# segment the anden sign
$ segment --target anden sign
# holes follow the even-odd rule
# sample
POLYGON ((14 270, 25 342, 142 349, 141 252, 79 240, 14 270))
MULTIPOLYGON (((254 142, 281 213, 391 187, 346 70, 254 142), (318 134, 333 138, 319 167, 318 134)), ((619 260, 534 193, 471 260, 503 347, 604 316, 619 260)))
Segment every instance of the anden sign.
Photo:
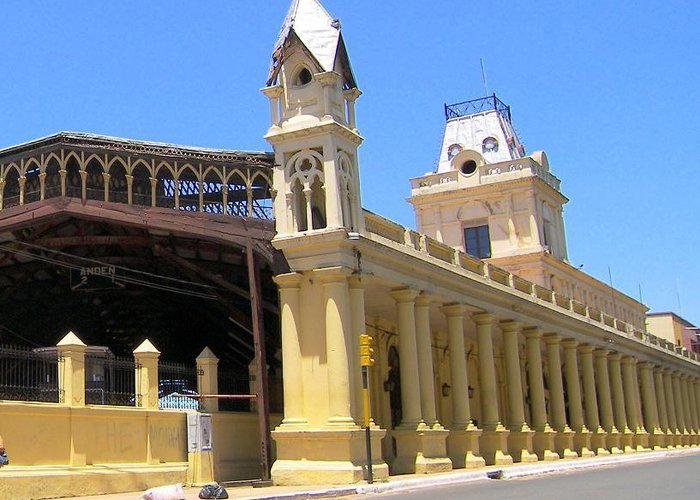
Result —
POLYGON ((78 269, 71 269, 71 289, 85 291, 91 290, 114 289, 120 289, 125 287, 124 282, 118 277, 116 267, 114 266, 104 265, 102 266, 92 266, 82 267, 78 269))

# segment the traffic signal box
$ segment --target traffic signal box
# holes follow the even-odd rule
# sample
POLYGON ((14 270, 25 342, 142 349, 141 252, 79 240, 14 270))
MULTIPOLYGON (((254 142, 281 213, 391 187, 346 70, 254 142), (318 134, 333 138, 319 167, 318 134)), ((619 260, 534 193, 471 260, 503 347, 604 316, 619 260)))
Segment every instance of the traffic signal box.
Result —
POLYGON ((360 362, 361 366, 365 367, 369 367, 374 365, 375 360, 372 356, 374 351, 371 346, 373 341, 372 337, 366 334, 360 334, 360 362))

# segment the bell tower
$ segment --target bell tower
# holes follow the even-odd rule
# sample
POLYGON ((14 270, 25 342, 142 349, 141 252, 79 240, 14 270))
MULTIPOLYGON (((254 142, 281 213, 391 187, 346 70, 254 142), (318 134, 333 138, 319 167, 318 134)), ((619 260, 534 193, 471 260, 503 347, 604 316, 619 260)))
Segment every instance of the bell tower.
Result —
POLYGON ((368 435, 372 451, 374 478, 388 477, 388 467, 379 451, 385 431, 373 424, 368 432, 360 427, 362 406, 358 396, 361 391, 359 341, 366 328, 363 282, 360 275, 360 254, 355 245, 365 232, 360 196, 357 151, 362 141, 355 124, 354 104, 359 95, 338 20, 332 18, 317 0, 293 0, 273 50, 267 86, 262 91, 270 100, 271 124, 265 137, 274 148, 275 162, 273 174, 275 235, 271 243, 285 255, 291 271, 274 277, 280 292, 280 325, 283 363, 284 418, 272 433, 278 454, 270 472, 276 484, 353 483, 364 479, 366 468, 365 444, 368 435))
POLYGON ((355 124, 354 102, 361 94, 357 87, 341 32, 340 21, 332 18, 317 0, 293 0, 273 50, 267 86, 262 91, 270 100, 272 124, 265 137, 275 149, 275 166, 273 184, 275 193, 274 213, 278 240, 322 230, 344 228, 349 232, 362 232, 364 228, 361 206, 357 160, 357 149, 362 141, 355 124))

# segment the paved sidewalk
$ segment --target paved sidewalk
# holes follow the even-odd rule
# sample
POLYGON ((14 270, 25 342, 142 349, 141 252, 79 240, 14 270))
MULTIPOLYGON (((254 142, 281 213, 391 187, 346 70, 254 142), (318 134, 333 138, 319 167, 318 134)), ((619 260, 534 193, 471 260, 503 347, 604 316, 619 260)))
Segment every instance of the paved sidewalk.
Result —
MULTIPOLYGON (((490 478, 509 479, 553 473, 560 473, 597 467, 613 466, 636 462, 660 460, 667 457, 700 454, 700 447, 669 450, 602 457, 598 457, 550 462, 538 462, 533 464, 505 466, 492 466, 474 470, 461 470, 431 475, 411 475, 393 476, 386 482, 370 484, 364 483, 346 486, 273 486, 269 487, 233 486, 226 488, 231 499, 281 500, 333 497, 411 489, 481 480, 490 478)), ((72 497, 76 500, 134 500, 140 498, 143 492, 126 493, 81 497, 72 497)), ((201 487, 185 489, 186 500, 196 500, 201 487)))

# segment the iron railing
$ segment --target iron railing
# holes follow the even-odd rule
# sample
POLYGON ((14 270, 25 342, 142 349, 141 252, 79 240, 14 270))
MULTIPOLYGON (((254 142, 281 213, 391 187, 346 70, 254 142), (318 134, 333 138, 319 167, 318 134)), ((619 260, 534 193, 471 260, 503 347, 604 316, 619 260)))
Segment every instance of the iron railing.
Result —
POLYGON ((0 399, 9 400, 49 402, 61 402, 62 398, 59 392, 58 381, 58 358, 54 355, 37 352, 28 347, 0 345, 0 399))
MULTIPOLYGON (((251 386, 249 377, 247 373, 242 373, 239 371, 231 371, 218 369, 218 388, 220 394, 231 395, 236 395, 253 394, 254 392, 251 386)), ((226 399, 219 399, 219 411, 252 412, 255 408, 252 400, 226 399)))
POLYGON ((472 114, 490 111, 496 111, 511 123, 511 112, 510 107, 504 103, 494 95, 453 104, 445 104, 444 107, 446 120, 448 120, 472 114))
POLYGON ((133 359, 86 355, 85 360, 85 372, 86 376, 85 387, 85 398, 87 404, 125 406, 135 406, 137 396, 135 392, 135 374, 136 364, 133 359))
POLYGON ((190 409, 195 410, 199 409, 199 400, 194 398, 184 397, 188 395, 197 396, 198 374, 196 367, 185 364, 166 362, 160 362, 158 367, 159 379, 159 408, 164 409, 190 409))

